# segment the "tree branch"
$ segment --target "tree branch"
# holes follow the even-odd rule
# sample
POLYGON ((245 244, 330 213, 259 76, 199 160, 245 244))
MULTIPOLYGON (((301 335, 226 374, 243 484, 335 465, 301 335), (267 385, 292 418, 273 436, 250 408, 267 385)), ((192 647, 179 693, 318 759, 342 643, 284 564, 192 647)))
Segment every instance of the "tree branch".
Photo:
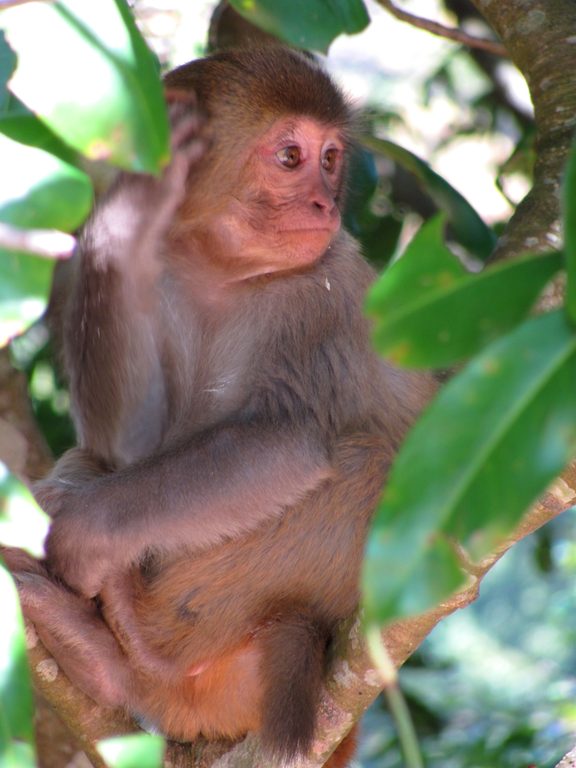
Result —
POLYGON ((460 29, 446 26, 438 22, 420 17, 399 8, 390 0, 377 0, 378 4, 384 8, 396 18, 417 28, 425 30, 433 34, 462 44, 468 47, 480 49, 501 57, 509 57, 507 49, 503 45, 496 41, 476 37, 468 34, 460 29))
POLYGON ((556 768, 576 768, 576 747, 569 752, 569 753, 565 755, 557 765, 556 768))
POLYGON ((54 230, 28 230, 20 229, 4 223, 0 223, 0 248, 28 253, 46 258, 66 258, 70 256, 75 246, 75 238, 71 235, 54 230))

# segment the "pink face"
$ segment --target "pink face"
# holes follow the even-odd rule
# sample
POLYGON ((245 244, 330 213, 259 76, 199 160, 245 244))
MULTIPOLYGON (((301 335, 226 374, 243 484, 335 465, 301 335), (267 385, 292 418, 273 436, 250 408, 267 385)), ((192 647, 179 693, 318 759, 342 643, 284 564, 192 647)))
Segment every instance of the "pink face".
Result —
POLYGON ((336 200, 340 191, 344 157, 344 144, 338 131, 308 118, 294 120, 278 121, 262 138, 258 144, 256 154, 261 171, 263 186, 267 190, 272 205, 276 204, 281 212, 278 231, 310 232, 326 232, 328 238, 340 229, 340 215, 336 200), (293 207, 293 213, 288 212, 293 207))
POLYGON ((238 150, 244 156, 233 158, 239 170, 235 181, 229 181, 230 190, 221 195, 218 213, 211 222, 211 239, 217 241, 217 251, 225 255, 231 269, 231 281, 240 280, 268 273, 306 268, 321 258, 340 228, 341 220, 338 204, 341 190, 344 163, 345 143, 339 130, 306 117, 280 118, 246 150, 238 150))

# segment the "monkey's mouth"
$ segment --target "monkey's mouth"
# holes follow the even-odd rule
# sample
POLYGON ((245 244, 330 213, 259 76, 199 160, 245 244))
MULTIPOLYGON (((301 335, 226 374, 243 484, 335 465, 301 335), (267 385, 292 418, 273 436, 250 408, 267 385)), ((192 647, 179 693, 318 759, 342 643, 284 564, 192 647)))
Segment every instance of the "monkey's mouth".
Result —
POLYGON ((338 231, 339 226, 331 225, 326 225, 324 226, 314 226, 292 227, 277 230, 278 234, 283 235, 292 233, 299 236, 308 234, 315 235, 313 234, 331 235, 338 231))

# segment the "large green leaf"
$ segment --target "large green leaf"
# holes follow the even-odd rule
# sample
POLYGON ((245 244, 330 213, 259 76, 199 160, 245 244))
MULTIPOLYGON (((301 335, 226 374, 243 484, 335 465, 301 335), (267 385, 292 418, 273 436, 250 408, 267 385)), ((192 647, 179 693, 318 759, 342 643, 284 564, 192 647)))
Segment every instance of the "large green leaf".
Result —
POLYGON ((248 20, 268 32, 298 47, 326 52, 331 42, 341 33, 352 34, 362 31, 369 24, 369 16, 362 0, 231 0, 231 5, 248 20))
POLYGON ((458 559, 447 541, 453 538, 467 547, 472 558, 480 558, 492 549, 518 521, 526 508, 536 499, 576 453, 576 337, 561 311, 532 319, 492 345, 449 382, 410 433, 393 467, 369 540, 364 571, 364 600, 369 621, 425 610, 457 587, 464 577, 458 570, 458 559))
POLYGON ((392 142, 369 136, 362 138, 362 143, 374 152, 388 157, 416 176, 440 210, 447 214, 455 239, 472 254, 482 260, 487 259, 495 246, 495 237, 490 228, 486 226, 478 214, 465 198, 444 179, 431 169, 429 165, 408 150, 392 142))
POLYGON ((44 313, 50 289, 54 263, 50 260, 25 254, 9 253, 0 249, 0 346, 4 345, 12 338, 21 333, 44 313))
POLYGON ((165 744, 162 737, 148 734, 132 734, 127 736, 111 738, 98 743, 98 750, 110 768, 160 768, 165 744))
POLYGON ((576 140, 572 147, 565 174, 563 193, 565 250, 568 279, 567 281, 566 302, 567 311, 572 322, 576 324, 576 140))
POLYGON ((57 229, 64 231, 72 231, 80 225, 89 213, 93 195, 91 182, 85 173, 42 150, 13 141, 5 136, 0 135, 0 166, 3 170, 0 180, 0 220, 21 228, 57 229))
POLYGON ((386 271, 372 287, 367 298, 366 309, 374 319, 374 341, 378 350, 398 364, 417 367, 445 367, 461 361, 512 328, 523 319, 546 283, 563 265, 562 255, 558 253, 525 257, 498 264, 478 274, 468 273, 442 242, 443 221, 439 216, 425 224, 415 236, 402 257, 386 271))
POLYGON ((156 172, 168 159, 168 124, 162 88, 154 58, 145 45, 123 0, 100 0, 96 2, 81 0, 57 0, 51 3, 32 2, 3 11, 0 17, 0 24, 5 30, 8 41, 18 55, 18 66, 11 83, 12 91, 55 132, 76 149, 94 159, 106 159, 137 171, 156 172))

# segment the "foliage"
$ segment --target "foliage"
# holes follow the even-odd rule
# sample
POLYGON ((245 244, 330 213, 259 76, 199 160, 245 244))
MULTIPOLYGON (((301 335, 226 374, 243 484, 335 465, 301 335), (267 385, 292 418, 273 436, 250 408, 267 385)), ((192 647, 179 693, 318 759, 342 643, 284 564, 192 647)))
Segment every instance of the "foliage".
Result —
MULTIPOLYGON (((33 768, 36 764, 32 724, 33 704, 25 647, 23 623, 14 582, 2 564, 0 556, 0 614, 2 618, 2 631, 0 635, 0 765, 10 768, 33 768)), ((0 462, 0 540, 3 544, 25 548, 37 556, 42 553, 42 542, 47 530, 47 518, 35 503, 28 489, 7 472, 6 467, 0 462)))
POLYGON ((298 47, 327 52, 330 43, 341 33, 350 34, 359 32, 367 26, 369 21, 367 10, 362 0, 333 0, 329 3, 306 0, 232 0, 232 4, 236 10, 257 26, 298 47))
MULTIPOLYGON (((381 352, 403 365, 442 368, 477 355, 445 388, 409 437, 395 465, 369 543, 364 577, 367 620, 376 623, 432 606, 461 584, 464 575, 453 542, 465 545, 472 560, 483 556, 512 528, 526 508, 576 453, 576 406, 572 390, 576 372, 576 151, 570 161, 564 197, 566 252, 526 257, 471 274, 451 252, 464 249, 478 261, 486 261, 494 245, 494 234, 470 204, 428 164, 399 144, 381 139, 370 133, 363 144, 415 177, 448 220, 447 245, 443 241, 443 219, 437 217, 424 226, 371 292, 366 306, 374 321, 374 342, 381 352), (541 288, 564 265, 568 274, 567 310, 525 320, 541 288)), ((0 92, 0 222, 13 228, 73 231, 87 215, 93 190, 79 158, 102 159, 131 170, 158 173, 168 159, 168 127, 156 62, 145 46, 123 0, 57 0, 51 4, 30 2, 0 13, 0 92), (81 72, 69 64, 81 60, 81 72)), ((324 52, 338 34, 360 31, 369 21, 363 0, 232 0, 243 16, 293 43, 324 52)), ((0 570, 5 647, 0 650, 0 761, 10 767, 33 765, 28 675, 23 659, 22 625, 5 572, 0 570)), ((382 167, 365 151, 353 159, 353 187, 345 220, 374 262, 383 265, 395 256, 402 228, 399 210, 378 209, 382 167)), ((29 326, 44 310, 52 271, 51 261, 0 246, 0 342, 29 326)), ((160 760, 160 743, 103 745, 106 761, 121 768, 144 765, 141 749, 150 756, 151 766, 160 760)), ((453 76, 454 62, 449 62, 430 79, 461 98, 461 81, 453 76)), ((43 365, 39 342, 21 365, 37 372, 43 365)), ((11 478, 0 490, 5 501, 21 497, 24 492, 11 478)), ((478 114, 486 106, 490 95, 485 89, 478 97, 478 114)), ((62 390, 54 381, 49 396, 53 401, 62 390)), ((425 685, 413 694, 422 703, 425 685)), ((444 716, 442 705, 426 702, 444 716)), ((5 526, 0 525, 0 537, 6 542, 5 526)))
POLYGON ((147 734, 133 734, 127 736, 112 738, 100 742, 98 748, 99 752, 111 768, 157 768, 161 767, 164 748, 164 741, 161 737, 147 734))
MULTIPOLYGON (((555 765, 572 745, 576 717, 573 674, 576 624, 572 596, 576 561, 574 548, 576 515, 573 509, 534 536, 515 545, 485 578, 478 601, 440 623, 399 675, 413 715, 427 768, 524 768, 555 765), (542 567, 542 550, 547 564, 542 567)), ((393 724, 379 701, 365 717, 359 764, 364 768, 402 768, 403 762, 393 724)))
MULTIPOLYGON (((92 5, 78 0, 64 0, 48 4, 35 1, 4 10, 0 14, 0 134, 0 161, 3 171, 0 187, 0 221, 17 228, 73 231, 88 216, 93 194, 88 176, 78 167, 81 153, 90 159, 107 160, 130 170, 157 173, 168 160, 168 124, 157 64, 141 37, 123 0, 106 0, 92 5), (71 61, 82 61, 82 68, 70 66, 71 61)), ((51 279, 51 263, 31 260, 16 250, 7 251, 0 241, 0 301, 1 343, 24 328, 44 312, 51 279)))
MULTIPOLYGON (((364 566, 365 604, 368 623, 429 608, 463 584, 462 554, 455 544, 468 548, 469 556, 477 562, 499 543, 525 512, 576 453, 576 400, 573 393, 576 376, 576 331, 561 310, 527 321, 485 349, 448 384, 408 436, 396 461, 376 516, 364 566), (432 434, 441 440, 441 450, 431 452, 428 441, 432 434)), ((484 333, 492 336, 521 321, 537 291, 559 266, 557 255, 520 260, 509 266, 489 268, 481 275, 466 277, 438 241, 430 224, 403 259, 381 277, 367 304, 377 318, 376 344, 408 363, 439 367, 474 352, 484 333), (437 299, 432 318, 424 305, 437 299), (458 322, 457 344, 451 328, 458 322), (518 276, 528 267, 518 290, 518 276), (386 314, 395 307, 400 308, 392 318, 386 314)), ((564 192, 569 249, 572 245, 576 191, 576 174, 569 173, 564 192)), ((568 285, 575 279, 573 259, 567 259, 568 285)))
POLYGON ((0 637, 0 763, 7 768, 32 768, 35 764, 35 759, 32 724, 33 704, 26 657, 22 619, 15 587, 7 571, 0 563, 0 606, 3 628, 0 637))

